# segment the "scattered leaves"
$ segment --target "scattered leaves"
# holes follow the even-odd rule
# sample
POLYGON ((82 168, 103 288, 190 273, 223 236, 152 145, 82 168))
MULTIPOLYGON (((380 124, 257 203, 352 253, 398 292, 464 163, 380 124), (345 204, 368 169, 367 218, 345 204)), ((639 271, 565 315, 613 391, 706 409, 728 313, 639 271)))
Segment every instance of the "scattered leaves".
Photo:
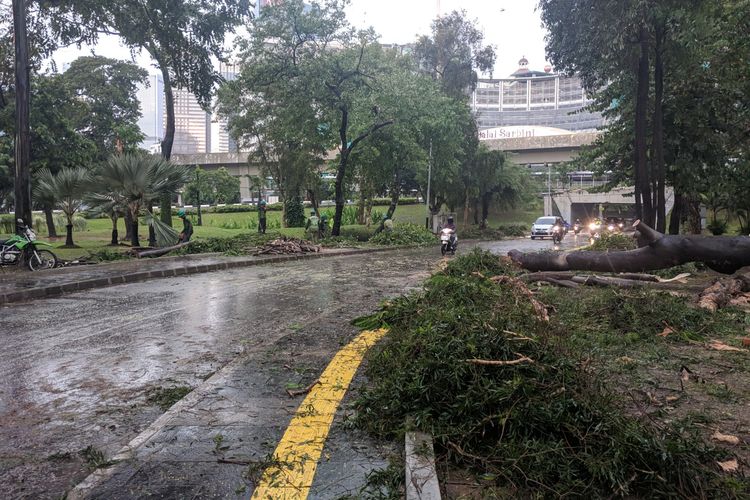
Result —
POLYGON ((736 436, 722 433, 717 431, 710 437, 717 441, 733 445, 736 445, 740 443, 740 439, 736 436))
POLYGON ((711 341, 708 345, 708 347, 714 350, 723 351, 742 351, 742 349, 732 346, 730 346, 722 342, 718 341, 711 341))
POLYGON ((721 469, 725 472, 734 472, 738 470, 738 462, 736 459, 732 459, 727 461, 721 462, 717 462, 717 463, 721 469))

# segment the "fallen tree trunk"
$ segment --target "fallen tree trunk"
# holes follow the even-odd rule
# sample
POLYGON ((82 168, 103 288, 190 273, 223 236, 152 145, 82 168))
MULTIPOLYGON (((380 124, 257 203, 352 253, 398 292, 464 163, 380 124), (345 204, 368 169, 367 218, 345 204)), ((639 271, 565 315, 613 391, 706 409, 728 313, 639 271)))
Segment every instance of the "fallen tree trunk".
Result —
POLYGON ((147 257, 155 257, 163 255, 186 246, 192 242, 183 242, 173 246, 154 249, 150 249, 142 251, 133 250, 138 258, 147 257))
POLYGON ((733 237, 681 235, 663 235, 640 221, 636 221, 633 226, 639 234, 639 240, 647 244, 635 250, 609 252, 593 251, 579 251, 556 253, 528 253, 512 250, 508 254, 511 259, 525 269, 533 271, 561 271, 584 270, 619 273, 625 272, 636 273, 652 270, 667 268, 690 262, 702 262, 715 271, 730 274, 745 266, 750 266, 750 237, 745 236, 733 237))

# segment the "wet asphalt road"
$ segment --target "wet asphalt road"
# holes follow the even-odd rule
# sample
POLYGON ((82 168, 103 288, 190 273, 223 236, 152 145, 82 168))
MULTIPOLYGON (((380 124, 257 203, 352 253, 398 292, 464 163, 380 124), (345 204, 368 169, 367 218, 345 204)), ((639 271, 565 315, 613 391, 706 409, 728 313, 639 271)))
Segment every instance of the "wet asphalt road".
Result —
MULTIPOLYGON (((437 247, 296 262, 123 285, 1 307, 5 343, 0 359, 0 498, 58 498, 89 474, 98 449, 109 459, 163 413, 149 398, 158 388, 187 387, 197 390, 188 398, 192 402, 177 412, 135 452, 135 458, 113 468, 113 476, 95 490, 96 498, 179 497, 222 497, 248 494, 253 478, 246 466, 216 462, 218 458, 234 461, 259 461, 271 453, 300 400, 291 400, 283 390, 289 384, 305 384, 315 379, 336 351, 356 333, 349 320, 374 310, 380 301, 418 286, 441 260, 437 247), (216 447, 218 434, 224 444, 216 447)), ((357 489, 369 469, 384 465, 383 451, 352 431, 335 430, 342 425, 338 416, 310 498, 333 498, 357 489)), ((526 239, 478 244, 499 254, 514 248, 525 250, 552 248, 551 242, 526 239)), ((562 242, 568 248, 580 243, 571 237, 562 242)))

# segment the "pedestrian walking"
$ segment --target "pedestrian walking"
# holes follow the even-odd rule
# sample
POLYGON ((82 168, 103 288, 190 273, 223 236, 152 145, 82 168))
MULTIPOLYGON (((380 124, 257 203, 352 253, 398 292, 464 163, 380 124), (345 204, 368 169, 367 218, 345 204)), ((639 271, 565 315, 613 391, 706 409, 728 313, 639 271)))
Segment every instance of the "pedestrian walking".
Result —
POLYGON ((261 199, 258 204, 258 215, 259 219, 258 232, 261 234, 266 234, 266 200, 261 199))

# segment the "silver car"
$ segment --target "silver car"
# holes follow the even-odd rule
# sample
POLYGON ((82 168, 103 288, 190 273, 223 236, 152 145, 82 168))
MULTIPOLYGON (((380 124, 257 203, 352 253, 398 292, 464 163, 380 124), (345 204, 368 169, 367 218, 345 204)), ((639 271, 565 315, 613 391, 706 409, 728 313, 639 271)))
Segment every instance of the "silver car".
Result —
POLYGON ((552 228, 557 225, 564 228, 562 219, 560 217, 552 216, 545 216, 537 219, 531 227, 531 239, 533 240, 537 238, 552 237, 552 228))

